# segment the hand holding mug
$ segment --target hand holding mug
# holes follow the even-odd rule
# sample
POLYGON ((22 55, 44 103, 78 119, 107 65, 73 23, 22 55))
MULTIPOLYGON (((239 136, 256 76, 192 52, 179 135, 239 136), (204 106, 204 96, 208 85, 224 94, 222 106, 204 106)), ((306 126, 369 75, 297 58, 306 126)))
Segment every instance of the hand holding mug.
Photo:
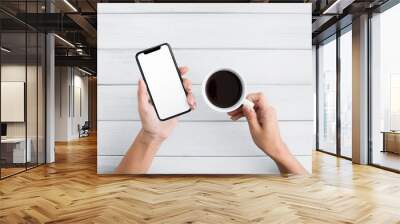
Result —
POLYGON ((237 73, 229 69, 222 69, 208 75, 203 82, 202 89, 203 97, 210 108, 219 112, 227 112, 231 117, 231 119, 235 121, 245 116, 247 119, 251 135, 256 145, 266 154, 274 160, 282 173, 304 174, 308 173, 290 152, 288 148, 281 138, 279 128, 276 112, 267 102, 265 96, 261 93, 253 93, 246 96, 246 84, 244 79, 237 73))
POLYGON ((276 111, 273 107, 269 105, 263 93, 254 93, 247 95, 247 99, 254 103, 254 107, 250 107, 247 105, 240 107, 235 110, 228 113, 231 117, 232 120, 236 121, 242 117, 246 117, 252 138, 254 142, 262 151, 273 159, 282 173, 303 174, 307 174, 307 172, 304 168, 291 153, 281 137, 280 134, 276 111))
POLYGON ((250 108, 246 106, 241 107, 227 114, 231 116, 232 120, 236 121, 242 117, 246 117, 248 122, 249 127, 253 140, 257 146, 273 159, 279 158, 285 148, 280 134, 276 111, 273 107, 269 105, 263 93, 252 93, 247 95, 247 99, 251 101, 255 104, 254 108, 250 108))

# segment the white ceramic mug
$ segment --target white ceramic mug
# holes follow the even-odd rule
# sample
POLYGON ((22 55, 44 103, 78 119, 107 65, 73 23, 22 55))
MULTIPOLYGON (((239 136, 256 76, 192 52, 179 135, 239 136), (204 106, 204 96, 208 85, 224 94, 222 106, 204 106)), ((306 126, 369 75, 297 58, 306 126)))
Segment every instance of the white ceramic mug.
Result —
MULTIPOLYGON (((218 112, 223 112, 225 113, 230 112, 235 110, 241 106, 244 105, 248 107, 253 108, 255 104, 247 99, 246 100, 247 91, 246 93, 247 86, 246 88, 246 83, 242 76, 241 77, 238 73, 231 69, 225 68, 221 68, 223 69, 214 70, 216 71, 212 72, 205 77, 202 83, 202 94, 205 101, 208 106, 212 109, 218 112), (233 73, 240 81, 242 87, 242 91, 241 95, 239 99, 233 106, 226 108, 222 108, 215 105, 208 99, 206 92, 206 85, 208 80, 211 76, 220 71, 227 71, 233 73)), ((228 91, 226 94, 230 94, 228 91)))

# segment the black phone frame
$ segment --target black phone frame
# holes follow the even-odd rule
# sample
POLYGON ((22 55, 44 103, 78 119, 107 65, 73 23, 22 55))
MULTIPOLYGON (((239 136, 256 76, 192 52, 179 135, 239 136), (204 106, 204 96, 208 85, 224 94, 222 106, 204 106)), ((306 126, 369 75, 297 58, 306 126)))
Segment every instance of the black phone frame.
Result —
POLYGON ((153 47, 137 52, 135 56, 136 60, 138 66, 142 77, 146 85, 147 92, 148 92, 157 116, 160 121, 166 121, 168 120, 179 116, 190 112, 191 108, 189 106, 189 109, 180 113, 171 116, 166 118, 161 118, 154 103, 154 101, 150 90, 143 71, 139 61, 138 57, 141 53, 146 54, 154 52, 160 49, 164 45, 168 47, 170 54, 172 58, 178 75, 181 82, 182 87, 186 95, 188 94, 183 84, 183 80, 181 75, 172 50, 171 46, 167 43, 163 43, 161 44, 153 47))

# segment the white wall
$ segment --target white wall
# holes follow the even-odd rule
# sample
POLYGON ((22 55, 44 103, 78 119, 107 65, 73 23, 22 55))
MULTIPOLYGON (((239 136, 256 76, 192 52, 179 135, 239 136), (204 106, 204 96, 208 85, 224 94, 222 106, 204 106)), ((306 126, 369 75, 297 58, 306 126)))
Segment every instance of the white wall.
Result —
POLYGON ((68 88, 70 82, 69 77, 68 71, 68 67, 56 67, 55 70, 55 141, 68 141, 68 128, 69 106, 68 102, 69 98, 69 92, 68 88))
POLYGON ((201 80, 210 72, 221 67, 232 68, 245 77, 251 91, 263 91, 277 109, 280 126, 283 137, 300 162, 311 172, 311 151, 313 147, 313 128, 314 112, 313 108, 314 80, 312 65, 311 26, 311 4, 233 4, 98 4, 98 173, 110 173, 116 167, 137 133, 141 125, 137 112, 135 85, 140 75, 134 58, 135 52, 167 41, 172 47, 179 65, 187 65, 190 69, 189 76, 193 83, 194 92, 197 97, 198 109, 180 118, 180 123, 172 135, 162 146, 153 162, 149 173, 172 173, 176 174, 193 173, 219 174, 224 173, 278 173, 277 168, 271 159, 262 154, 252 142, 248 132, 247 124, 243 121, 231 122, 227 116, 213 112, 206 106, 199 93, 201 80))
POLYGON ((75 68, 69 67, 56 67, 55 94, 55 141, 67 141, 79 138, 78 137, 78 124, 83 125, 84 122, 88 120, 88 78, 81 72, 75 68), (82 113, 79 113, 79 109, 75 106, 81 104, 82 113), (81 97, 77 97, 79 89, 81 97), (77 102, 80 98, 81 103, 77 102))
POLYGON ((88 122, 88 76, 82 76, 82 73, 75 69, 74 71, 73 94, 75 95, 70 97, 75 101, 70 103, 73 108, 71 108, 72 113, 70 123, 71 121, 71 132, 72 138, 79 138, 78 125, 82 126, 86 120, 88 122))

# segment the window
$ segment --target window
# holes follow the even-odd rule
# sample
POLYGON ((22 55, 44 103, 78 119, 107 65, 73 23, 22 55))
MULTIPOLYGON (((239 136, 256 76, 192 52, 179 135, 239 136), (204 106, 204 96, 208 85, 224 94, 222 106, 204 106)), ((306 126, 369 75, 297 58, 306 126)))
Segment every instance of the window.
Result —
POLYGON ((390 130, 400 130, 400 73, 399 73, 390 74, 390 119, 390 130))
POLYGON ((371 78, 371 96, 370 100, 371 108, 370 114, 371 124, 370 129, 372 144, 370 159, 373 164, 396 170, 400 170, 400 65, 399 61, 400 43, 400 32, 398 26, 400 19, 400 5, 397 5, 379 14, 375 14, 371 19, 372 48, 371 51, 372 65, 371 78))
POLYGON ((319 100, 318 105, 318 113, 319 117, 318 128, 318 145, 319 149, 328 152, 332 153, 336 153, 336 83, 336 75, 337 77, 336 68, 336 40, 334 37, 333 40, 329 41, 325 44, 319 45, 318 50, 318 95, 319 100))
POLYGON ((334 154, 347 158, 352 158, 352 26, 349 25, 333 36, 322 42, 318 48, 318 126, 318 150, 334 154))
POLYGON ((340 140, 340 154, 345 157, 352 158, 352 38, 351 25, 348 31, 343 33, 340 37, 340 140))

